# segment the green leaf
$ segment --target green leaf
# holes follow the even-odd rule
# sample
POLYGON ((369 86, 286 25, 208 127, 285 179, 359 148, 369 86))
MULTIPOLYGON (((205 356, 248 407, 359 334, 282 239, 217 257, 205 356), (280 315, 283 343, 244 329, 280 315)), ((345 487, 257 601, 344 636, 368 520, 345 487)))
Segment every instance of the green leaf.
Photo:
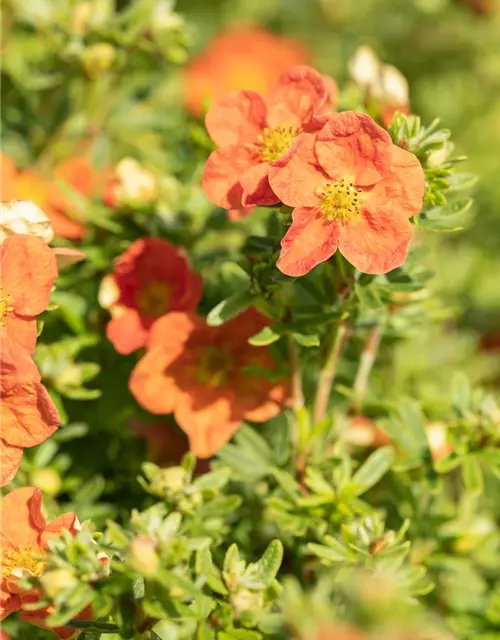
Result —
POLYGON ((257 297, 251 290, 249 286, 222 301, 211 310, 207 316, 206 321, 209 326, 219 326, 240 314, 252 304, 257 297))
POLYGON ((306 335, 294 332, 292 334, 296 342, 300 345, 304 347, 316 347, 320 345, 320 341, 319 336, 315 335, 306 335))
POLYGON ((379 481, 391 467, 395 459, 394 449, 390 446, 386 446, 378 449, 370 455, 352 477, 351 484, 354 485, 356 495, 363 493, 379 482, 379 481))
POLYGON ((250 589, 264 589, 270 586, 277 575, 283 559, 283 546, 280 540, 273 540, 269 545, 261 558, 258 562, 249 564, 241 579, 241 583, 250 589))
POLYGON ((450 232, 462 229, 468 221, 468 216, 465 215, 469 210, 473 202, 472 198, 463 198, 453 202, 442 206, 434 207, 421 213, 417 218, 417 222, 419 226, 436 231, 450 232))
POLYGON ((222 631, 218 633, 218 640, 259 640, 262 638, 262 634, 258 632, 249 630, 241 629, 226 629, 226 631, 222 631))
POLYGON ((273 331, 272 327, 266 327, 253 336, 249 338, 248 342, 254 346, 266 346, 271 344, 277 341, 281 338, 281 335, 273 331))
POLYGON ((466 457, 462 465, 462 477, 465 489, 470 493, 478 494, 482 493, 484 484, 483 479, 483 475, 479 461, 476 456, 470 456, 466 457))
POLYGON ((333 538, 328 541, 328 546, 314 543, 309 543, 306 545, 308 550, 327 564, 334 563, 350 563, 353 558, 353 553, 341 543, 333 538))
POLYGON ((206 473, 198 477, 193 483, 196 487, 202 491, 207 490, 218 490, 223 488, 228 482, 231 476, 231 469, 227 468, 222 468, 217 470, 206 473))
POLYGON ((454 172, 448 178, 450 191, 468 190, 475 186, 478 180, 478 176, 472 173, 464 172, 454 172))

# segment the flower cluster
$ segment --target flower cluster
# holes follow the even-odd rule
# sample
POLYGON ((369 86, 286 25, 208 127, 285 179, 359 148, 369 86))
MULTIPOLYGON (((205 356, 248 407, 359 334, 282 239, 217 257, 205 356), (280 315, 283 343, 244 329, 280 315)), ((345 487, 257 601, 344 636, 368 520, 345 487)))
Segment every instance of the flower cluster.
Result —
POLYGON ((265 100, 254 92, 234 92, 208 112, 206 122, 211 138, 222 147, 212 153, 205 166, 204 187, 207 196, 219 206, 232 209, 257 205, 272 205, 281 203, 294 208, 291 226, 282 240, 278 268, 288 276, 301 276, 331 257, 337 249, 359 270, 368 273, 384 273, 398 267, 405 261, 413 231, 409 219, 422 209, 426 178, 418 159, 412 154, 394 144, 389 134, 366 114, 349 111, 337 113, 332 112, 334 91, 332 82, 308 67, 294 67, 284 74, 276 87, 265 100))
MULTIPOLYGON (((29 487, 24 487, 11 492, 1 499, 2 517, 1 542, 0 621, 15 611, 21 611, 21 618, 30 624, 47 629, 45 619, 52 612, 50 608, 31 610, 22 609, 25 605, 36 603, 40 594, 20 587, 19 580, 23 578, 41 576, 44 570, 44 563, 48 542, 51 537, 59 537, 65 529, 74 535, 79 530, 79 523, 75 513, 65 513, 48 524, 42 512, 42 496, 40 490, 29 487)), ((60 639, 67 640, 78 635, 78 631, 69 627, 51 628, 60 639)), ((91 610, 89 606, 80 615, 85 618, 91 617, 91 610)))
POLYGON ((107 326, 107 336, 120 354, 129 354, 145 346, 146 353, 137 364, 131 376, 129 385, 133 394, 142 406, 154 414, 174 414, 176 421, 189 437, 191 451, 200 457, 209 457, 224 445, 244 420, 265 421, 279 412, 286 396, 286 386, 281 382, 271 382, 262 372, 272 375, 274 364, 268 350, 251 346, 247 340, 266 325, 265 318, 251 309, 220 329, 209 327, 204 320, 194 314, 202 293, 201 277, 191 270, 183 251, 165 240, 154 238, 144 238, 135 242, 115 262, 114 272, 102 280, 99 297, 101 305, 109 310, 111 318, 107 326))

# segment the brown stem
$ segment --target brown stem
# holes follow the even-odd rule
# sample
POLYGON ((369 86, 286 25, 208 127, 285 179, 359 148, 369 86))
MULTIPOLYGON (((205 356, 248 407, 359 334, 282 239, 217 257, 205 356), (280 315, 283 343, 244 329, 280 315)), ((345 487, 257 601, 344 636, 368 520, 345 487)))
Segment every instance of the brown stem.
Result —
POLYGON ((343 350, 348 334, 348 317, 344 317, 340 322, 335 336, 326 357, 325 362, 320 372, 315 401, 314 412, 314 421, 316 424, 325 418, 329 398, 337 370, 338 362, 343 350))
POLYGON ((361 410, 368 385, 369 377, 375 361, 379 348, 382 336, 382 329, 381 325, 376 325, 370 332, 366 341, 365 346, 361 355, 359 367, 355 379, 353 389, 354 395, 353 408, 357 413, 361 410))

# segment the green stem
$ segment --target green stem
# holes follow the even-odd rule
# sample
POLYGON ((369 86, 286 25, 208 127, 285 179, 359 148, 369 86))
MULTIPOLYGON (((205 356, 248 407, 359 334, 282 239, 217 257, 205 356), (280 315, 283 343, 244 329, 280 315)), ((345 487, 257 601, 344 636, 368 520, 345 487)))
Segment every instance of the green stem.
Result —
POLYGON ((377 325, 371 329, 366 341, 365 346, 361 355, 359 366, 354 383, 353 389, 354 395, 353 407, 357 413, 361 410, 368 385, 369 377, 378 353, 382 336, 382 329, 381 325, 377 325))
POLYGON ((335 335, 326 356, 324 364, 320 372, 317 388, 314 409, 314 421, 316 425, 325 418, 332 387, 337 371, 339 359, 342 353, 348 334, 348 316, 346 316, 340 321, 335 335))
POLYGON ((295 414, 304 406, 304 398, 302 384, 302 375, 300 363, 297 352, 297 347, 293 336, 289 334, 288 337, 288 344, 290 361, 291 373, 292 397, 292 407, 295 414))

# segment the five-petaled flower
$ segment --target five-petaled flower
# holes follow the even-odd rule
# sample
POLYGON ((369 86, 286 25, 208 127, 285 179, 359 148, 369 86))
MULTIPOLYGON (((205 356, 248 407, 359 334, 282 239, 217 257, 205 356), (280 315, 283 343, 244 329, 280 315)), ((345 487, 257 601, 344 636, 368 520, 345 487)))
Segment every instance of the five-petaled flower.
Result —
POLYGON ((51 291, 58 274, 56 257, 52 249, 48 247, 42 239, 26 235, 17 235, 7 238, 0 248, 1 285, 0 296, 0 333, 3 347, 10 342, 15 343, 32 354, 35 348, 37 337, 37 329, 36 316, 45 311, 49 303, 51 291))
POLYGON ((40 444, 48 438, 58 428, 60 420, 57 410, 45 388, 41 383, 41 376, 35 364, 26 351, 11 343, 2 341, 2 347, 0 355, 1 432, 0 443, 0 487, 8 484, 14 477, 20 464, 24 449, 40 444))
MULTIPOLYGON (((23 604, 36 601, 38 597, 36 593, 22 589, 19 585, 19 578, 42 575, 44 568, 44 558, 50 537, 59 537, 64 529, 75 535, 79 528, 79 523, 75 513, 65 513, 48 524, 42 512, 42 494, 37 488, 23 487, 10 492, 1 499, 2 517, 2 525, 0 534, 1 544, 0 620, 21 609, 21 617, 32 624, 43 625, 43 617, 47 615, 48 611, 23 611, 23 604)), ((78 634, 77 630, 62 627, 51 629, 61 638, 68 639, 78 634)))
POLYGON ((384 273, 399 266, 405 261, 412 234, 412 227, 409 218, 417 214, 422 206, 425 187, 425 176, 418 159, 412 154, 393 144, 388 133, 365 114, 348 111, 331 115, 322 129, 317 134, 302 134, 295 140, 288 154, 274 162, 270 169, 270 184, 282 202, 291 207, 296 207, 292 215, 292 223, 281 243, 282 250, 277 265, 282 272, 291 276, 301 276, 332 256, 338 248, 344 257, 359 270, 368 273, 384 273))
POLYGON ((152 325, 158 318, 171 311, 194 311, 201 297, 202 285, 201 277, 190 269, 188 261, 183 251, 165 240, 157 238, 143 238, 133 243, 115 263, 114 273, 105 277, 102 283, 99 298, 101 305, 109 310, 112 318, 107 327, 107 336, 119 353, 128 354, 143 346, 152 325))
POLYGON ((287 397, 287 384, 285 380, 270 381, 265 373, 276 373, 273 360, 267 348, 252 347, 248 342, 249 338, 263 328, 266 320, 256 312, 250 310, 220 327, 209 327, 203 319, 187 313, 171 313, 158 320, 152 327, 146 347, 147 352, 133 370, 129 383, 132 393, 143 407, 155 414, 173 413, 178 424, 188 435, 191 451, 200 458, 209 457, 221 448, 244 421, 263 422, 279 414, 287 397))
POLYGON ((311 132, 319 130, 326 120, 325 113, 333 109, 336 98, 336 87, 331 79, 326 78, 313 69, 306 66, 291 67, 283 74, 275 87, 265 98, 253 91, 234 91, 208 111, 206 119, 207 130, 219 149, 212 152, 205 166, 203 180, 204 192, 218 206, 229 209, 240 209, 258 205, 276 205, 280 200, 269 183, 268 174, 273 164, 288 152, 295 138, 304 131, 311 132))

